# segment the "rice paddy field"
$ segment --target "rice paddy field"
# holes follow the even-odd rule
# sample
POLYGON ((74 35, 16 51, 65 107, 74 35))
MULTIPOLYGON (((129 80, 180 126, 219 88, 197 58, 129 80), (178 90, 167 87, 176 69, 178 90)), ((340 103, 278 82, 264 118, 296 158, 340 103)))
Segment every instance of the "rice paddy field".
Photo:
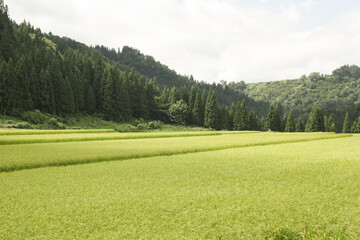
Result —
POLYGON ((0 132, 0 239, 360 239, 360 135, 321 133, 280 133, 234 132, 118 133, 97 131, 91 132, 41 132, 15 131, 19 134, 0 132))

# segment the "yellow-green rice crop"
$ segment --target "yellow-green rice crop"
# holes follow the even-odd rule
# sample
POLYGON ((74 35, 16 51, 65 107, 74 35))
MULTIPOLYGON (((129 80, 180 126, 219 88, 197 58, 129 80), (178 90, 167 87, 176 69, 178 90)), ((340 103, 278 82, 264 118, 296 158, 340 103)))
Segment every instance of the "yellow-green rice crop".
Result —
POLYGON ((88 141, 111 140, 128 139, 151 138, 173 137, 190 136, 220 135, 222 133, 218 132, 205 131, 203 132, 155 132, 123 133, 116 132, 100 133, 64 133, 51 134, 29 135, 10 135, 0 136, 0 145, 21 144, 41 143, 60 142, 88 141))
MULTIPOLYGON (((360 239, 360 135, 351 137, 274 145, 246 147, 215 151, 120 161, 52 168, 44 168, 4 173, 0 173, 0 239, 330 239, 360 239)), ((208 138, 206 143, 219 146, 222 141, 227 141, 222 136, 181 138, 185 141, 208 138), (210 138, 219 138, 216 144, 210 138)), ((255 134, 261 139, 269 137, 294 139, 295 135, 279 134, 255 134)), ((256 136, 249 133, 246 138, 256 136)))
MULTIPOLYGON (((194 136, 221 135, 222 134, 239 134, 256 133, 260 133, 257 131, 245 131, 239 132, 235 131, 231 132, 212 131, 192 132, 138 132, 122 133, 111 131, 107 132, 93 132, 79 133, 65 132, 67 133, 60 132, 56 132, 45 134, 44 133, 38 134, 33 133, 25 135, 26 134, 20 134, 0 135, 0 145, 21 144, 41 143, 60 142, 88 141, 110 140, 129 139, 152 138, 166 138, 171 137, 194 136)), ((25 133, 24 131, 19 133, 25 133)))
POLYGON ((31 168, 77 164, 134 158, 178 154, 202 151, 209 151, 230 148, 257 145, 271 144, 289 142, 304 141, 318 139, 342 137, 347 135, 340 135, 325 133, 291 133, 287 134, 273 133, 255 133, 251 134, 230 134, 207 136, 181 137, 171 138, 135 139, 122 140, 102 141, 59 143, 24 144, 14 145, 4 145, 0 146, 0 171, 10 171, 31 168))

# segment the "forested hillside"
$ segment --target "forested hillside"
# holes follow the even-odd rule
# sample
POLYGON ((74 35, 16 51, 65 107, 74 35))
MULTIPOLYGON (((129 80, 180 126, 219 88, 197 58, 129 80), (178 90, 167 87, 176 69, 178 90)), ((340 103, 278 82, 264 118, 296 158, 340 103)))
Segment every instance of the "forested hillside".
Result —
POLYGON ((2 0, 0 0, 0 114, 22 117, 26 112, 38 110, 42 112, 62 116, 67 116, 81 113, 98 116, 105 119, 122 122, 140 118, 182 124, 202 126, 217 129, 232 129, 233 120, 230 116, 229 106, 234 102, 244 101, 249 109, 264 117, 267 113, 269 103, 255 101, 244 94, 228 88, 226 84, 206 84, 178 74, 150 57, 143 55, 138 51, 125 46, 123 52, 117 53, 104 47, 93 48, 65 37, 59 37, 50 33, 46 34, 35 28, 29 23, 24 22, 19 25, 9 19, 8 9, 2 0), (141 67, 144 62, 139 57, 146 59, 152 59, 147 67, 141 67), (148 71, 154 67, 158 67, 155 72, 148 71))
POLYGON ((308 76, 303 76, 298 79, 269 82, 253 83, 246 84, 244 83, 231 83, 231 87, 247 94, 251 97, 257 100, 267 100, 273 103, 281 103, 283 108, 283 112, 287 113, 292 109, 295 116, 302 116, 307 119, 314 105, 320 107, 328 115, 332 113, 339 131, 341 131, 342 123, 347 111, 351 121, 356 120, 360 114, 360 67, 353 65, 351 66, 345 65, 333 71, 331 75, 325 75, 318 73, 313 73, 308 76))
POLYGON ((38 29, 34 29, 30 24, 24 23, 17 25, 13 23, 8 19, 5 6, 1 6, 2 10, 1 23, 1 53, 0 70, 1 78, 0 109, 3 114, 15 115, 30 110, 38 109, 44 112, 60 115, 69 114, 80 112, 92 113, 101 112, 106 118, 116 120, 126 120, 133 116, 146 118, 155 116, 154 107, 154 97, 148 97, 157 89, 153 81, 137 74, 132 71, 124 71, 115 64, 107 63, 100 53, 92 52, 83 53, 79 50, 68 47, 61 52, 57 45, 38 29))

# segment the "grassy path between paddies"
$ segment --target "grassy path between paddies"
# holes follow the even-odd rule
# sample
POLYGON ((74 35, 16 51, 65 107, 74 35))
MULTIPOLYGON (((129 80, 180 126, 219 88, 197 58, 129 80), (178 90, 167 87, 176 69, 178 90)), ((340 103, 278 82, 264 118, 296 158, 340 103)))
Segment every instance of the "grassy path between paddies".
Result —
POLYGON ((123 160, 127 159, 169 155, 218 150, 233 148, 261 145, 275 144, 316 140, 332 138, 342 138, 350 135, 323 133, 254 133, 252 134, 230 134, 206 136, 166 138, 138 139, 103 141, 60 143, 5 145, 0 146, 0 172, 45 167, 81 164, 106 161, 123 160))
POLYGON ((83 133, 104 133, 115 132, 115 130, 113 129, 75 129, 55 130, 38 130, 28 129, 30 130, 22 129, 0 129, 0 136, 5 135, 32 135, 51 134, 64 134, 83 133))
POLYGON ((68 142, 91 141, 112 140, 131 139, 154 138, 184 137, 199 136, 217 135, 228 134, 238 134, 257 133, 260 131, 227 132, 223 131, 204 131, 202 132, 153 132, 121 133, 117 132, 99 133, 81 133, 51 134, 29 135, 14 135, 0 136, 0 145, 24 144, 43 143, 68 142))
POLYGON ((241 148, 163 157, 156 157, 127 161, 109 162, 53 168, 34 169, 0 174, 0 239, 176 239, 353 239, 360 239, 360 136, 353 137, 275 145, 241 148))

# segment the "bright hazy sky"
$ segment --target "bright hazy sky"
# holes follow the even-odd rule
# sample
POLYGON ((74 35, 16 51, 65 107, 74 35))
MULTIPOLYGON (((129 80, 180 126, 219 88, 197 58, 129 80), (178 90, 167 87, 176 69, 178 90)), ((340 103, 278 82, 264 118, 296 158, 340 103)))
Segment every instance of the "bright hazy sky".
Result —
POLYGON ((89 45, 104 45, 114 49, 127 45, 138 49, 145 54, 150 55, 180 73, 188 75, 193 74, 195 79, 210 82, 223 80, 253 82, 277 80, 297 78, 304 74, 315 72, 330 74, 333 69, 345 64, 353 64, 360 65, 360 0, 354 0, 153 0, 4 0, 9 7, 10 17, 19 23, 25 19, 43 31, 62 36, 66 36, 89 45))

